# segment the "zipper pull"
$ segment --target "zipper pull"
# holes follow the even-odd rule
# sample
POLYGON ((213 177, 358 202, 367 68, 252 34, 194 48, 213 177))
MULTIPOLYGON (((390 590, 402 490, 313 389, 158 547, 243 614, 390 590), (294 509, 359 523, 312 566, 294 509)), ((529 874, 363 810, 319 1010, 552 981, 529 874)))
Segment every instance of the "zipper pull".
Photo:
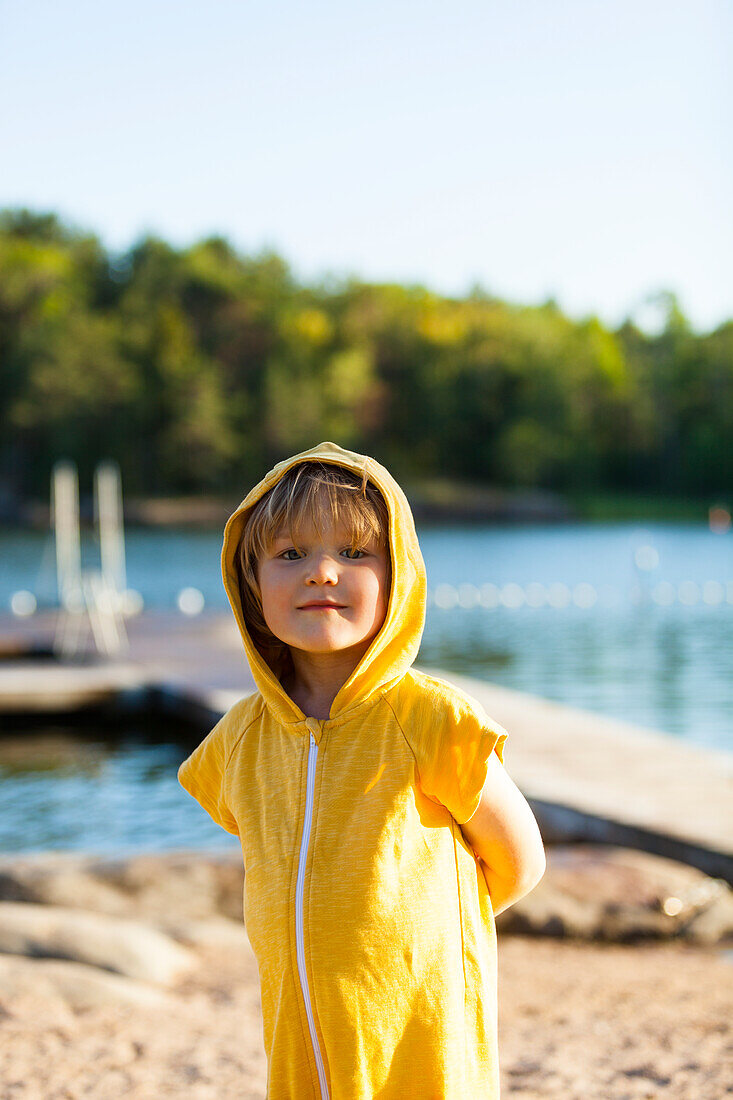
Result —
POLYGON ((321 732, 319 723, 317 719, 308 717, 305 721, 305 724, 310 733, 311 744, 315 743, 315 734, 321 732))

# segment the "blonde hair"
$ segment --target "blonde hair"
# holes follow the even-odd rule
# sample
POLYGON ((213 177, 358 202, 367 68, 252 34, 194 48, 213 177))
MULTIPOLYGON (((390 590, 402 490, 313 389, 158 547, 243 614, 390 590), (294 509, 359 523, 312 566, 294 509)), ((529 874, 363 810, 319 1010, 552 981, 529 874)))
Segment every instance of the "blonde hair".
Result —
POLYGON ((389 514, 385 500, 378 488, 368 479, 366 471, 360 476, 339 465, 306 460, 286 472, 277 484, 254 505, 242 532, 235 557, 240 595, 245 622, 258 651, 280 679, 292 666, 289 648, 271 632, 264 619, 258 576, 258 564, 273 542, 278 531, 287 530, 297 550, 298 535, 305 523, 312 523, 318 533, 323 534, 324 523, 341 524, 350 532, 350 549, 355 550, 373 538, 380 546, 387 549, 387 592, 391 586, 391 561, 389 553, 389 514))

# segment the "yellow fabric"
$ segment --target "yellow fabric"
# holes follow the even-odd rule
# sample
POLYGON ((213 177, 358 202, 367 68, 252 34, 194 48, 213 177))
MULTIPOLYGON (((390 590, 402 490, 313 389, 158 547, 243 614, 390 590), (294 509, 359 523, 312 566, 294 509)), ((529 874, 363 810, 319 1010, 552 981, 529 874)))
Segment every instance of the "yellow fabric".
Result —
POLYGON ((222 555, 223 578, 258 690, 235 704, 179 768, 179 781, 221 827, 240 838, 245 869, 244 917, 260 972, 269 1100, 470 1100, 499 1098, 497 1038, 497 953, 493 913, 485 879, 459 827, 477 809, 492 750, 502 760, 507 731, 488 717, 477 701, 446 682, 411 669, 424 627, 426 573, 406 497, 386 469, 372 459, 327 442, 278 464, 248 495, 226 523, 222 555), (336 697, 327 720, 309 720, 287 694, 255 648, 244 622, 234 568, 237 541, 250 507, 294 464, 308 459, 336 463, 359 473, 365 468, 388 502, 393 582, 385 624, 336 697), (296 952, 296 923, 301 920, 307 989, 326 1091, 321 1087, 296 952), (316 759, 301 907, 297 882, 306 815, 308 752, 316 759))

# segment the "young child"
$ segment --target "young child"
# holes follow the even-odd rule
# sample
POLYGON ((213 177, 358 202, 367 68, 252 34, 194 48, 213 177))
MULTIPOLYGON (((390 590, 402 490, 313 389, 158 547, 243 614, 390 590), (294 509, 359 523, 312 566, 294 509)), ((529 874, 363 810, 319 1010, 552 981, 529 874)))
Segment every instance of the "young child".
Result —
POLYGON ((240 838, 245 869, 244 920, 259 967, 270 1100, 491 1100, 500 1097, 497 1039, 497 957, 494 915, 531 890, 544 873, 544 849, 534 816, 502 766, 506 732, 469 696, 446 682, 412 670, 424 625, 426 575, 407 499, 387 470, 372 459, 327 442, 277 464, 235 510, 225 526, 222 560, 224 583, 258 690, 232 707, 178 770, 179 781, 221 827, 240 838))

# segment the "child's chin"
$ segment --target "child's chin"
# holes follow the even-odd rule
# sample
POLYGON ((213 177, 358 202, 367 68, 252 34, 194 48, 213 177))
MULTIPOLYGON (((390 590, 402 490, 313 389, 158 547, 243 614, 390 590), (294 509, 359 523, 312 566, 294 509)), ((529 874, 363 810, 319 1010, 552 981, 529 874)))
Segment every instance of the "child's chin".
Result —
POLYGON ((303 642, 301 648, 308 652, 322 654, 347 650, 359 645, 365 640, 360 637, 333 632, 315 637, 311 636, 303 642))

